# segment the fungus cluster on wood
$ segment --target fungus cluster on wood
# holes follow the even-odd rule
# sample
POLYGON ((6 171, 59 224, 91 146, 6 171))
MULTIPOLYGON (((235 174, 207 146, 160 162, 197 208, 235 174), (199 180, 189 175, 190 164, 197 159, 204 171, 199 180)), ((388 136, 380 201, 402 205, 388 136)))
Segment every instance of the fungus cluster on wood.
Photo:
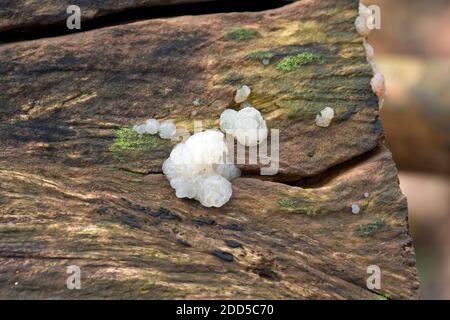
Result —
POLYGON ((176 125, 171 121, 164 121, 160 124, 158 120, 154 119, 148 119, 144 124, 134 125, 133 130, 140 134, 155 134, 159 133, 159 136, 163 139, 171 139, 174 135, 176 131, 176 125))
MULTIPOLYGON (((164 162, 163 170, 178 198, 184 198, 197 199, 204 207, 221 207, 231 198, 232 190, 230 181, 240 175, 240 171, 233 163, 228 161, 228 147, 224 134, 232 135, 243 146, 254 147, 266 139, 268 135, 267 125, 260 112, 251 105, 247 100, 251 93, 251 87, 244 85, 235 92, 234 102, 241 105, 241 110, 227 109, 220 115, 220 128, 224 133, 217 130, 210 130, 196 133, 183 142, 175 146, 168 159, 164 162)), ((364 38, 364 46, 367 58, 373 69, 374 75, 371 81, 372 90, 380 99, 380 105, 385 92, 384 78, 374 63, 374 51, 372 46, 368 43, 366 38, 370 32, 369 23, 373 18, 371 10, 362 4, 360 4, 358 17, 355 22, 356 29, 364 38)), ((176 133, 176 126, 172 122, 166 121, 160 124, 156 119, 149 119, 146 123, 132 127, 140 134, 148 133, 153 134, 159 133, 161 138, 169 139, 176 133)), ((318 127, 328 127, 335 115, 333 107, 325 107, 316 117, 315 122, 318 127)), ((353 203, 352 208, 353 213, 359 213, 360 207, 353 203)), ((195 105, 200 104, 196 100, 195 105)))
MULTIPOLYGON (((170 182, 171 187, 175 189, 177 198, 186 198, 198 200, 204 207, 221 207, 231 198, 232 192, 231 181, 235 178, 240 176, 241 172, 233 163, 233 159, 229 158, 228 148, 235 147, 227 144, 224 133, 217 130, 208 130, 191 135, 186 141, 178 144, 172 151, 169 158, 163 163, 163 172, 170 182)), ((268 132, 267 125, 260 112, 251 106, 247 106, 246 101, 251 92, 250 88, 245 85, 236 91, 235 101, 243 104, 244 108, 238 111, 227 109, 220 115, 220 128, 227 134, 233 135, 243 146, 255 146, 267 138, 268 132)), ((164 122, 160 127, 160 134, 163 126, 164 122)), ((146 131, 148 121, 144 126, 146 131)))
POLYGON ((374 50, 372 46, 368 43, 367 39, 374 25, 374 17, 371 10, 366 6, 360 2, 359 9, 359 15, 355 22, 355 26, 358 33, 364 37, 364 41, 363 41, 367 59, 372 68, 374 75, 370 82, 373 92, 378 96, 379 100, 379 105, 381 109, 384 101, 384 97, 386 93, 385 79, 380 71, 374 61, 374 50))
POLYGON ((229 200, 232 194, 232 190, 230 181, 240 175, 240 170, 235 166, 227 162, 228 147, 225 141, 223 133, 217 130, 209 130, 196 133, 190 137, 183 143, 179 143, 172 151, 169 158, 163 163, 163 172, 170 182, 171 187, 175 189, 177 198, 184 198, 197 199, 204 207, 221 207, 229 200))
POLYGON ((266 123, 259 111, 253 107, 249 106, 237 111, 231 109, 227 109, 220 115, 220 126, 223 131, 235 137, 239 143, 245 146, 255 146, 266 139, 268 134, 268 131, 266 123))

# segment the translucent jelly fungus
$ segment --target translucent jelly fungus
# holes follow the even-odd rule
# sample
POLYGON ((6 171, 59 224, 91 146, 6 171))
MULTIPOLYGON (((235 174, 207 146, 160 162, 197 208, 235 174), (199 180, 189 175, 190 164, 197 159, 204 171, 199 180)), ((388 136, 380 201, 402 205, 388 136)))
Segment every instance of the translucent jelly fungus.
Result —
POLYGON ((367 37, 370 33, 371 30, 367 27, 366 21, 363 17, 359 16, 358 16, 355 21, 355 26, 358 33, 362 36, 367 37))
POLYGON ((160 127, 158 120, 154 119, 149 119, 143 124, 135 125, 133 126, 133 130, 137 132, 139 134, 157 134, 160 127))
POLYGON ((229 134, 233 134, 233 132, 238 112, 232 109, 227 109, 221 114, 220 119, 220 127, 222 131, 229 134))
POLYGON ((171 139, 174 134, 175 134, 176 130, 176 125, 171 121, 165 121, 163 122, 162 122, 159 128, 159 136, 163 139, 171 139))
POLYGON ((160 126, 159 122, 155 119, 148 119, 145 124, 145 129, 146 133, 150 134, 154 134, 158 133, 160 126))
POLYGON ((355 214, 359 214, 360 210, 360 207, 356 204, 352 204, 351 207, 352 213, 355 214))
POLYGON ((246 107, 238 111, 227 109, 221 114, 220 121, 220 126, 223 131, 234 136, 241 145, 248 146, 254 146, 260 143, 266 139, 268 134, 268 131, 266 123, 259 111, 253 107, 246 107))
POLYGON ((386 90, 385 81, 384 77, 380 72, 376 72, 372 79, 371 80, 371 86, 373 91, 379 98, 383 98, 385 94, 386 90))
POLYGON ((221 207, 231 198, 232 190, 230 180, 240 176, 240 170, 234 164, 226 162, 228 150, 223 133, 217 130, 209 130, 196 133, 187 139, 186 142, 178 144, 172 151, 169 158, 163 163, 163 172, 170 182, 171 187, 175 189, 177 198, 184 198, 197 199, 204 207, 221 207))
POLYGON ((317 126, 322 127, 328 127, 334 117, 334 109, 330 108, 331 107, 327 107, 322 110, 321 110, 320 114, 317 115, 315 121, 317 126))
POLYGON ((139 125, 135 125, 133 126, 133 130, 139 134, 145 134, 146 132, 146 126, 145 124, 141 124, 139 125))
POLYGON ((367 40, 364 39, 364 46, 367 60, 369 63, 373 61, 374 57, 374 51, 373 47, 369 44, 367 40))
POLYGON ((369 8, 362 4, 360 4, 359 7, 359 15, 356 19, 355 22, 355 26, 357 31, 361 36, 366 37, 370 34, 371 29, 368 27, 369 23, 373 23, 373 17, 371 12, 369 8))
POLYGON ((159 133, 159 136, 163 139, 171 139, 176 132, 176 128, 175 124, 171 121, 165 121, 160 124, 157 119, 148 119, 144 124, 134 125, 133 130, 139 134, 151 134, 153 135, 159 133))
POLYGON ((251 92, 251 90, 247 85, 243 85, 241 88, 236 91, 235 97, 234 99, 237 104, 238 102, 238 104, 243 102, 246 101, 251 92))

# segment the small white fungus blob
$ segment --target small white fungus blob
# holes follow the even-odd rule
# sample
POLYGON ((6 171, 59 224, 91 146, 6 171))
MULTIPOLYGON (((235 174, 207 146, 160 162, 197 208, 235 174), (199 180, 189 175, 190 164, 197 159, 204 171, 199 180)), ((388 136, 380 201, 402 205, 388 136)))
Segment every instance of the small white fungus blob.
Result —
POLYGON ((241 174, 240 170, 233 164, 229 163, 223 163, 214 166, 214 171, 225 178, 230 181, 240 176, 241 174))
POLYGON ((233 134, 234 126, 238 112, 232 109, 227 109, 221 114, 220 119, 220 127, 222 131, 229 134, 233 134))
POLYGON ((203 206, 208 207, 219 207, 223 206, 227 202, 228 202, 232 195, 232 190, 231 183, 225 178, 220 175, 211 175, 201 180, 201 182, 197 190, 197 199, 203 206))
POLYGON ((366 19, 370 17, 372 14, 371 10, 366 6, 362 3, 360 3, 359 6, 359 15, 364 18, 366 19))
POLYGON ((358 16, 355 21, 355 26, 357 31, 361 36, 366 37, 369 35, 371 30, 367 27, 366 19, 360 16, 358 16))
POLYGON ((374 48, 366 41, 368 40, 364 40, 364 45, 366 56, 368 62, 372 62, 374 58, 374 48))
POLYGON ((368 26, 368 21, 373 19, 372 13, 369 8, 365 6, 366 5, 360 3, 359 8, 359 16, 356 18, 355 25, 357 32, 364 37, 366 37, 370 34, 371 30, 368 26))
POLYGON ((354 214, 358 214, 360 212, 360 208, 357 204, 353 204, 351 205, 352 213, 354 214))
POLYGON ((171 139, 175 133, 176 131, 176 125, 171 121, 165 121, 161 123, 159 129, 159 136, 163 139, 171 139))
POLYGON ((133 130, 139 134, 147 134, 145 133, 152 134, 157 134, 160 127, 158 120, 150 118, 143 124, 135 125, 133 126, 133 130))
POLYGON ((369 193, 367 192, 365 192, 364 195, 365 198, 368 198, 369 197, 369 193))
POLYGON ((247 100, 247 99, 251 92, 251 88, 246 85, 243 85, 241 88, 236 91, 235 98, 235 102, 237 103, 241 103, 247 100))
POLYGON ((237 112, 230 109, 226 109, 221 116, 220 126, 223 131, 234 136, 241 145, 248 146, 254 146, 260 143, 266 139, 268 135, 268 131, 266 123, 259 111, 253 107, 246 107, 237 112))
POLYGON ((141 124, 139 125, 135 125, 133 126, 133 130, 139 134, 142 134, 146 133, 146 126, 145 124, 141 124))
POLYGON ((319 116, 319 113, 316 117, 315 122, 317 126, 322 127, 328 127, 334 117, 334 109, 330 108, 331 107, 327 107, 322 110, 321 111, 319 116))
POLYGON ((158 120, 154 119, 148 119, 145 124, 145 129, 146 133, 151 134, 157 134, 159 130, 160 126, 158 120))
POLYGON ((186 142, 178 144, 172 151, 169 158, 164 163, 162 169, 167 178, 170 182, 171 187, 175 189, 177 198, 184 198, 197 199, 204 207, 220 207, 229 201, 232 194, 232 190, 230 180, 240 176, 240 171, 234 164, 226 162, 228 149, 222 132, 215 130, 209 130, 196 133, 187 139, 186 142))
POLYGON ((372 79, 371 80, 371 86, 373 91, 379 98, 383 98, 385 94, 386 90, 385 81, 384 77, 380 72, 376 72, 372 79))

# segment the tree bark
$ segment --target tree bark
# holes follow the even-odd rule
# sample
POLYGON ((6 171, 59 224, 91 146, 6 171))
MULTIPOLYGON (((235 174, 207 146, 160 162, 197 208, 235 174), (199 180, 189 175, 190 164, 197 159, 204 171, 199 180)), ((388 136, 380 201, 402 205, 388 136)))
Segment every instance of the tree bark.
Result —
POLYGON ((362 40, 355 31, 353 23, 358 13, 357 0, 299 1, 278 9, 252 13, 231 13, 148 20, 59 37, 0 45, 0 129, 2 133, 0 160, 0 298, 157 298, 378 299, 408 299, 417 297, 418 285, 414 251, 408 231, 406 198, 400 193, 396 169, 390 153, 384 146, 377 99, 370 89, 371 69, 366 61, 362 40), (174 120, 179 128, 193 129, 193 121, 202 119, 204 127, 217 127, 220 114, 226 108, 239 108, 233 102, 234 92, 244 83, 253 89, 248 101, 261 111, 270 128, 280 129, 280 171, 269 179, 255 175, 262 165, 242 165, 243 177, 233 180, 233 197, 223 208, 207 209, 195 201, 178 199, 161 171, 162 163, 168 156, 175 143, 154 137, 142 139, 133 134, 129 127, 151 117, 174 120), (81 290, 68 290, 66 268, 72 264, 81 267, 81 290), (315 126, 315 115, 326 106, 332 106, 337 114, 328 128, 315 126), (381 289, 369 289, 366 284, 370 265, 378 265, 382 272, 381 289), (310 53, 314 59, 298 66, 285 63, 303 53, 310 53), (362 212, 352 215, 351 204, 358 204, 362 212), (239 243, 231 249, 229 239, 239 243))

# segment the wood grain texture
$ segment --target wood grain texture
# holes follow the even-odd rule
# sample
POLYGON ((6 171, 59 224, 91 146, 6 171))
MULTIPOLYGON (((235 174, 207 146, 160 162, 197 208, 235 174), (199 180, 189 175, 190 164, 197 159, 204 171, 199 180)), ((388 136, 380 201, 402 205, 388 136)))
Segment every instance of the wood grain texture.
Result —
POLYGON ((69 6, 75 4, 80 7, 82 21, 88 21, 109 14, 119 13, 124 10, 135 9, 143 9, 151 7, 166 6, 181 4, 187 4, 207 2, 211 0, 108 0, 80 0, 75 3, 68 0, 2 0, 0 3, 0 32, 15 29, 30 29, 38 27, 64 23, 69 15, 65 12, 69 6))
POLYGON ((408 231, 406 198, 400 192, 395 164, 382 142, 383 132, 378 117, 377 99, 370 90, 371 69, 365 60, 362 39, 354 32, 353 21, 357 14, 357 0, 302 1, 279 9, 256 13, 233 13, 151 20, 66 36, 0 46, 0 128, 2 135, 0 142, 0 298, 165 298, 370 299, 384 298, 401 299, 417 298, 418 285, 414 252, 408 231), (252 176, 257 167, 243 166, 244 176, 234 181, 232 200, 220 209, 207 209, 194 201, 177 199, 161 171, 161 165, 174 143, 156 138, 140 141, 129 135, 129 127, 147 118, 174 119, 178 126, 192 131, 193 120, 201 120, 209 126, 217 126, 220 113, 227 107, 238 108, 232 103, 234 91, 244 83, 252 87, 251 103, 261 110, 270 128, 280 128, 280 173, 269 181, 252 176), (309 51, 320 58, 288 73, 276 67, 283 59, 309 51), (74 263, 82 269, 82 290, 66 289, 66 267, 74 263), (369 291, 366 286, 366 268, 377 264, 382 270, 382 290, 369 291), (318 128, 314 123, 316 113, 328 105, 335 107, 336 117, 329 128, 318 128), (257 32, 243 40, 230 36, 230 28, 236 27, 257 32), (263 65, 252 53, 271 52, 270 65, 263 65), (360 204, 361 214, 351 214, 352 203, 360 204), (236 240, 242 247, 230 248, 225 240, 236 240), (232 262, 223 259, 222 251, 232 255, 232 262))

